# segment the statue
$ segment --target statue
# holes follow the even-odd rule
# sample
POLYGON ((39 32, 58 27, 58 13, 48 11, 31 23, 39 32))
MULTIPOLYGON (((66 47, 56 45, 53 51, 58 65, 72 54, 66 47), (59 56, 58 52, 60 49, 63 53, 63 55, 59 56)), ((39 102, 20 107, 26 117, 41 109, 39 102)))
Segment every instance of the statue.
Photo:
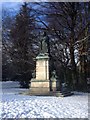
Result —
POLYGON ((36 78, 36 76, 35 69, 32 73, 32 78, 36 78))
POLYGON ((40 42, 40 53, 43 54, 47 54, 48 52, 49 42, 49 38, 46 34, 46 32, 43 32, 40 42))
POLYGON ((50 78, 54 79, 57 79, 56 71, 54 70, 52 73, 52 77, 50 78))

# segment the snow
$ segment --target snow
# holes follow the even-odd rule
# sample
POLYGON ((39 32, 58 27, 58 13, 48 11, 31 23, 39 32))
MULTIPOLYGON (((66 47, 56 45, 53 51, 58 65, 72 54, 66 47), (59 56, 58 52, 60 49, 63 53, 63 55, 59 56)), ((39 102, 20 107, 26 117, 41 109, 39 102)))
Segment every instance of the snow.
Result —
MULTIPOLYGON (((1 117, 4 118, 88 118, 88 93, 75 92, 75 94, 71 96, 67 97, 43 96, 36 96, 22 95, 18 94, 22 91, 26 91, 29 89, 23 89, 19 88, 19 86, 18 82, 14 82, 10 81, 11 82, 3 82, 2 85, 2 91, 4 92, 0 92, 0 95, 2 95, 2 99, 0 101, 0 107, 1 109, 0 114, 2 111, 1 117)), ((1 81, 0 83, 1 85, 1 81)))

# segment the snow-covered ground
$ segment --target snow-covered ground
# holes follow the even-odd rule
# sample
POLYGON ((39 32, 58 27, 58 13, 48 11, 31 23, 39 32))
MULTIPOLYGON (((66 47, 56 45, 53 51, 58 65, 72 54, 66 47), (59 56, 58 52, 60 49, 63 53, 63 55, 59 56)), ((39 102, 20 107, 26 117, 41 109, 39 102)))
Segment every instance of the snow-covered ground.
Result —
MULTIPOLYGON (((75 94, 71 96, 67 97, 60 97, 42 96, 34 96, 22 95, 18 94, 22 91, 26 91, 28 89, 23 89, 19 88, 19 86, 17 82, 13 82, 12 81, 8 82, 3 82, 2 85, 2 91, 0 92, 0 96, 2 96, 2 99, 0 101, 0 105, 1 111, 0 111, 2 119, 3 118, 88 118, 88 94, 86 93, 75 92, 75 94)), ((1 81, 0 83, 1 85, 1 81)))

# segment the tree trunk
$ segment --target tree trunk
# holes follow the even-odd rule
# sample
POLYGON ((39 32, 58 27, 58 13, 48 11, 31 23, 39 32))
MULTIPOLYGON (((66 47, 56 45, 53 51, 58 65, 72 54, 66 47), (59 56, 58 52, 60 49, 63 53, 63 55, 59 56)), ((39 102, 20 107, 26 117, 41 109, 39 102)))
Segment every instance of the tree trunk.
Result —
POLYGON ((74 49, 72 45, 70 45, 70 53, 71 63, 72 75, 73 87, 74 91, 77 87, 78 89, 78 81, 77 72, 75 60, 74 55, 74 49))

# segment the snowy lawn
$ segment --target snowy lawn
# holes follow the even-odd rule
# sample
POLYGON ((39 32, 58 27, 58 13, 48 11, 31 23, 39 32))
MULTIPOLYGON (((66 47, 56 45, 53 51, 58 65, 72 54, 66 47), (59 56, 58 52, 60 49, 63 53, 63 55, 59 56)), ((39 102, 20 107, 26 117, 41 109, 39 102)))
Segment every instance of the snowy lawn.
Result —
POLYGON ((88 118, 88 94, 86 93, 75 92, 75 94, 71 96, 67 97, 60 97, 42 96, 35 96, 19 95, 19 92, 28 90, 26 89, 20 89, 18 84, 17 82, 13 82, 9 81, 11 82, 3 82, 2 93, 1 91, 0 95, 2 95, 2 99, 0 101, 1 115, 2 118, 88 118))

